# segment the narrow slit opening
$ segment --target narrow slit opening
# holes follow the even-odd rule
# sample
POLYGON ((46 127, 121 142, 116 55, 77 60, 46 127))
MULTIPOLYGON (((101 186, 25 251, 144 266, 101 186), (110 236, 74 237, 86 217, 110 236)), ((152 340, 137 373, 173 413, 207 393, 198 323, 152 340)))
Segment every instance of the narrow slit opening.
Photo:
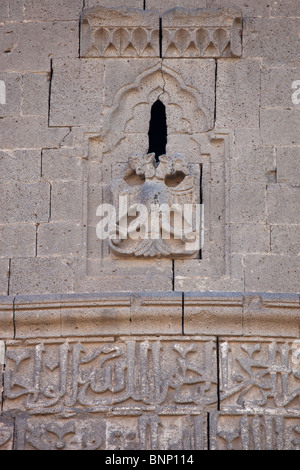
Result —
POLYGON ((155 153, 155 158, 157 163, 159 163, 159 156, 166 154, 167 134, 167 128, 166 109, 164 104, 158 99, 152 106, 151 111, 151 116, 148 137, 149 135, 149 148, 148 153, 155 153))

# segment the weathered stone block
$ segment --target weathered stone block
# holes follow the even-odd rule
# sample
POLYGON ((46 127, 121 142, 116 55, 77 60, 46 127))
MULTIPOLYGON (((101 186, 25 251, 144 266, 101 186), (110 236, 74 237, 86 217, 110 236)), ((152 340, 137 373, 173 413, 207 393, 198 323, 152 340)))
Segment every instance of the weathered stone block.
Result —
POLYGON ((300 224, 300 215, 299 211, 300 199, 300 187, 293 187, 281 182, 280 184, 269 184, 267 190, 267 203, 268 221, 272 224, 300 224))
POLYGON ((86 0, 85 3, 85 7, 93 7, 99 5, 107 7, 114 8, 124 6, 143 9, 143 4, 144 0, 125 0, 127 1, 121 0, 86 0))
MULTIPOLYGON (((38 227, 37 240, 37 255, 39 256, 64 255, 71 254, 75 256, 79 253, 82 245, 82 228, 81 224, 72 222, 51 222, 48 224, 42 224, 38 227)), ((1 225, 0 227, 0 234, 1 232, 1 225)))
POLYGON ((180 7, 188 9, 204 8, 208 5, 206 5, 206 0, 165 0, 162 2, 158 2, 155 0, 146 0, 146 7, 147 9, 158 10, 161 14, 167 11, 176 7, 180 7))
POLYGON ((24 0, 6 0, 8 1, 9 9, 9 20, 12 21, 22 21, 25 19, 24 16, 24 0))
POLYGON ((259 128, 259 123, 260 80, 260 63, 256 60, 227 60, 223 59, 218 61, 217 76, 216 126, 219 128, 259 128))
POLYGON ((50 192, 49 183, 39 182, 37 183, 24 183, 2 184, 0 194, 0 205, 1 209, 0 224, 30 222, 42 222, 48 221, 49 213, 50 192))
POLYGON ((230 224, 231 242, 231 253, 268 253, 270 250, 270 227, 264 224, 248 224, 230 224))
POLYGON ((50 60, 55 57, 63 57, 65 58, 78 56, 78 36, 79 22, 65 21, 67 22, 60 21, 51 23, 27 22, 17 23, 17 22, 0 25, 0 34, 3 39, 0 50, 0 68, 3 72, 8 71, 50 72, 50 60))
POLYGON ((244 297, 243 314, 243 334, 246 336, 263 336, 290 337, 299 338, 300 307, 300 296, 296 294, 251 294, 247 293, 244 297))
POLYGON ((299 67, 299 63, 298 59, 300 51, 300 45, 298 39, 298 34, 300 22, 300 18, 296 19, 286 18, 283 19, 245 18, 243 24, 243 53, 245 58, 262 58, 265 65, 283 64, 286 66, 294 66, 299 67))
POLYGON ((41 152, 38 150, 16 150, 7 152, 0 151, 0 168, 1 178, 3 183, 14 182, 36 182, 40 180, 41 173, 40 169, 41 165, 41 152))
POLYGON ((41 73, 39 74, 30 74, 28 73, 23 75, 22 81, 23 85, 22 115, 25 116, 29 115, 36 116, 48 116, 49 108, 49 98, 50 74, 41 73))
POLYGON ((182 334, 182 294, 179 292, 167 292, 159 295, 152 293, 133 294, 132 299, 130 320, 131 322, 131 334, 182 334))
POLYGON ((245 451, 254 450, 254 451, 267 450, 279 451, 286 450, 296 450, 299 448, 298 439, 299 434, 298 432, 300 419, 298 413, 292 414, 283 414, 277 415, 272 412, 260 414, 252 412, 242 413, 237 413, 213 412, 210 417, 210 449, 222 451, 227 450, 241 450, 245 451))
POLYGON ((284 66, 274 68, 266 67, 262 68, 261 83, 261 104, 262 108, 271 108, 275 107, 288 108, 294 108, 298 109, 300 106, 294 103, 292 97, 296 89, 292 87, 294 81, 299 80, 300 73, 300 69, 295 67, 294 68, 284 66))
POLYGON ((218 8, 237 7, 241 9, 244 17, 268 17, 271 13, 271 0, 261 0, 258 2, 255 0, 207 0, 206 4, 207 8, 218 8))
POLYGON ((260 116, 261 114, 261 133, 263 141, 265 145, 276 145, 280 146, 293 145, 300 145, 299 129, 300 121, 300 109, 280 109, 261 109, 260 116))
POLYGON ((22 78, 21 74, 15 73, 0 73, 0 80, 4 82, 5 86, 5 103, 0 102, 0 117, 16 116, 20 115, 21 111, 22 87, 22 78))
POLYGON ((298 0, 277 0, 272 2, 272 16, 283 17, 300 17, 300 6, 298 0))
POLYGON ((244 260, 245 272, 245 290, 249 292, 284 292, 291 293, 299 291, 300 273, 300 268, 298 258, 292 256, 272 254, 268 255, 249 254, 245 256, 244 260))
POLYGON ((267 147, 251 145, 235 145, 232 150, 232 158, 230 162, 230 167, 231 181, 233 184, 237 183, 241 183, 245 184, 246 181, 266 183, 269 182, 270 178, 276 169, 275 154, 275 150, 271 147, 267 147))
POLYGON ((64 180, 78 181, 82 179, 83 175, 83 159, 85 155, 84 149, 78 148, 63 148, 59 149, 46 149, 42 150, 42 175, 45 180, 49 181, 64 180))
POLYGON ((162 15, 162 27, 163 31, 162 42, 162 56, 165 57, 234 57, 241 56, 242 51, 241 36, 242 25, 241 18, 241 11, 237 10, 212 10, 175 8, 166 12, 162 15))
POLYGON ((253 183, 251 182, 246 185, 244 184, 232 184, 230 188, 230 223, 266 223, 266 185, 262 183, 253 183))
POLYGON ((123 7, 115 8, 100 6, 84 10, 81 21, 81 42, 80 53, 81 57, 159 57, 160 53, 159 36, 159 17, 158 12, 140 9, 133 9, 124 5, 123 7))
POLYGON ((13 446, 14 426, 14 422, 12 417, 7 417, 4 415, 0 417, 0 450, 3 451, 13 450, 13 446))
POLYGON ((233 293, 226 295, 222 293, 210 292, 201 293, 197 292, 186 292, 184 295, 184 334, 214 334, 218 335, 223 334, 242 334, 242 312, 243 303, 242 294, 238 293, 233 293))
POLYGON ((52 183, 51 200, 51 220, 56 221, 60 220, 69 221, 71 220, 81 222, 82 218, 82 206, 83 190, 82 183, 77 181, 69 181, 61 182, 57 181, 52 183))
POLYGON ((104 61, 92 61, 80 59, 74 59, 72 60, 62 60, 54 61, 53 66, 53 74, 51 90, 50 121, 50 125, 55 126, 83 126, 87 127, 92 126, 101 127, 102 122, 103 102, 102 93, 98 91, 103 88, 104 82, 104 61))
POLYGON ((59 292, 72 292, 73 288, 73 259, 67 258, 58 257, 54 258, 15 258, 11 260, 11 265, 10 290, 12 294, 51 294, 59 292))
POLYGON ((258 412, 267 412, 276 409, 286 413, 290 411, 299 412, 297 402, 299 383, 299 364, 295 363, 295 349, 291 340, 266 338, 266 339, 254 338, 250 340, 244 339, 222 338, 219 344, 221 377, 220 378, 220 388, 221 410, 234 412, 243 410, 249 412, 254 409, 258 412), (276 380, 272 379, 276 370, 276 380))
MULTIPOLYGON (((14 296, 0 296, 0 322, 1 326, 0 331, 0 340, 8 339, 12 339, 14 336, 14 308, 13 306, 14 296)), ((2 348, 1 352, 0 373, 1 376, 1 369, 5 362, 5 356, 3 357, 4 352, 2 348), (4 362, 1 361, 4 360, 4 362)), ((1 260, 0 261, 0 267, 1 265, 1 260)), ((0 348, 3 347, 1 344, 0 348)), ((0 434, 1 437, 1 431, 0 434)))
POLYGON ((155 338, 129 336, 120 338, 103 337, 103 340, 93 338, 76 340, 68 339, 64 342, 60 340, 46 344, 38 342, 25 346, 21 344, 9 345, 7 349, 7 364, 4 377, 5 397, 4 404, 5 410, 14 409, 30 411, 38 410, 41 415, 46 412, 49 416, 59 411, 64 414, 94 412, 111 412, 112 406, 115 414, 119 411, 125 413, 126 418, 149 411, 148 417, 163 410, 172 416, 175 406, 177 415, 184 414, 197 415, 206 409, 210 409, 217 404, 217 375, 216 344, 211 337, 202 338, 198 337, 185 339, 164 336, 155 338), (35 382, 35 400, 32 399, 32 388, 35 382), (49 398, 49 387, 53 390, 49 398), (23 394, 19 393, 21 383, 23 394), (34 381, 39 377, 38 384, 34 381))
POLYGON ((61 294, 54 294, 45 296, 37 295, 17 295, 15 298, 14 309, 15 315, 14 319, 15 331, 15 339, 57 337, 61 336, 61 314, 60 310, 61 302, 61 294))
POLYGON ((271 252, 276 253, 287 254, 292 256, 296 256, 300 255, 300 225, 271 225, 271 252))
MULTIPOLYGON (((207 450, 207 419, 206 414, 200 411, 190 416, 180 411, 175 417, 157 413, 142 413, 138 414, 119 411, 112 413, 86 414, 78 419, 77 416, 67 417, 63 419, 50 416, 42 417, 21 415, 16 418, 16 432, 17 436, 15 447, 19 450, 83 450, 136 451, 150 449, 155 451, 180 450, 207 450)), ((139 457, 125 457, 113 454, 109 454, 105 459, 106 464, 116 465, 122 462, 132 462, 133 466, 137 464, 139 457)))
POLYGON ((48 21, 58 20, 61 21, 66 20, 64 21, 78 20, 80 16, 83 6, 82 0, 72 0, 72 3, 68 0, 56 0, 50 2, 46 0, 27 0, 25 3, 25 17, 27 20, 48 21))
POLYGON ((277 183, 289 183, 295 185, 300 185, 300 146, 298 147, 277 147, 277 183))
POLYGON ((9 149, 20 148, 24 149, 28 148, 33 149, 46 147, 47 148, 53 148, 58 147, 63 140, 70 132, 70 128, 48 128, 48 119, 46 117, 31 117, 3 118, 1 122, 0 137, 0 145, 2 149, 9 149))
POLYGON ((33 224, 20 224, 0 225, 0 257, 6 258, 19 257, 34 257, 36 250, 36 225, 32 223, 33 224))
POLYGON ((9 260, 7 259, 0 259, 0 295, 7 295, 9 290, 8 288, 9 274, 9 260))

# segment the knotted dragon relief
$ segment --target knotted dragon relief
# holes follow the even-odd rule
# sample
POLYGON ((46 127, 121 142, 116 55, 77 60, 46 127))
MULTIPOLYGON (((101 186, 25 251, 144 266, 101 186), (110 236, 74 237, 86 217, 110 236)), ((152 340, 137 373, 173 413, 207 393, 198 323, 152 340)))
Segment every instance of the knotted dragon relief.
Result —
POLYGON ((188 164, 186 157, 182 154, 162 155, 157 162, 154 152, 143 156, 134 155, 129 158, 127 171, 123 177, 113 180, 110 185, 114 207, 116 211, 115 220, 109 224, 108 237, 108 242, 111 249, 115 254, 123 256, 148 257, 196 257, 201 247, 201 226, 202 206, 198 205, 199 195, 199 187, 195 165, 188 164))

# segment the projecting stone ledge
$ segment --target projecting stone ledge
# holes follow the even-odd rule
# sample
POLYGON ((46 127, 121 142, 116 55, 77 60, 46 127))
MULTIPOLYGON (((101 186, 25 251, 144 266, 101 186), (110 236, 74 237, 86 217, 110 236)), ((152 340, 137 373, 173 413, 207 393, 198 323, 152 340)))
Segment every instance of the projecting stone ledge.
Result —
POLYGON ((213 58, 242 57, 242 12, 237 9, 212 10, 199 8, 195 9, 175 8, 164 12, 161 19, 157 11, 124 7, 114 8, 107 8, 99 6, 84 11, 81 20, 81 57, 87 58, 110 57, 144 57, 183 58, 213 58))
POLYGON ((73 337, 95 336, 146 335, 209 335, 264 336, 300 338, 300 298, 298 294, 292 294, 197 292, 170 292, 128 293, 65 294, 61 295, 11 296, 0 298, 0 340, 15 339, 73 337))

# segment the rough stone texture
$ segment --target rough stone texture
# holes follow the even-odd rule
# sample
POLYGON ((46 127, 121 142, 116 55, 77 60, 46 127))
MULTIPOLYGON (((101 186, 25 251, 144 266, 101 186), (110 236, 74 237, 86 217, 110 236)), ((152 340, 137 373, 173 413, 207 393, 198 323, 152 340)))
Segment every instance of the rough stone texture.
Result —
POLYGON ((162 57, 236 57, 241 56, 242 51, 241 42, 241 12, 232 10, 217 11, 200 9, 188 10, 184 8, 176 8, 162 14, 162 57))
POLYGON ((252 183, 246 184, 232 184, 230 190, 231 207, 230 218, 230 222, 235 223, 266 223, 266 185, 261 183, 252 183))
POLYGON ((154 0, 146 0, 146 7, 147 9, 158 10, 161 14, 167 11, 176 7, 182 7, 188 9, 205 8, 206 6, 207 0, 165 0, 162 2, 158 2, 154 0))
POLYGON ((258 2, 255 0, 206 0, 206 4, 207 8, 219 8, 236 7, 242 10, 244 17, 267 17, 273 13, 272 10, 273 0, 261 0, 258 2))
POLYGON ((231 182, 236 183, 243 184, 247 181, 255 182, 268 183, 276 170, 276 153, 274 147, 267 147, 260 145, 237 145, 234 146, 232 153, 232 157, 230 166, 231 182))
POLYGON ((144 0, 92 0, 85 0, 85 7, 88 8, 93 7, 99 5, 106 7, 116 8, 117 7, 126 6, 132 8, 136 8, 143 9, 143 6, 144 0))
POLYGON ((83 163, 84 154, 84 150, 80 148, 79 149, 73 148, 63 148, 59 149, 44 149, 42 152, 42 176, 48 181, 54 181, 58 180, 65 181, 71 180, 72 181, 77 181, 82 179, 83 169, 84 161, 83 163))
POLYGON ((230 224, 231 243, 231 247, 232 253, 268 253, 270 250, 270 227, 265 224, 250 224, 247 223, 243 224, 230 224))
POLYGON ((260 63, 256 60, 232 60, 224 59, 218 61, 217 90, 217 115, 216 126, 220 128, 240 128, 238 127, 254 128, 259 127, 260 69, 260 63))
POLYGON ((278 184, 272 184, 268 186, 267 191, 268 220, 272 224, 299 224, 300 222, 299 206, 300 202, 300 187, 293 187, 284 183, 278 184))
POLYGON ((50 59, 57 57, 63 57, 65 58, 78 56, 78 32, 79 26, 78 22, 67 21, 67 22, 58 21, 53 23, 37 23, 33 22, 15 23, 0 25, 0 33, 3 38, 1 42, 0 55, 0 70, 5 71, 50 72, 50 59))
POLYGON ((261 106, 264 108, 274 108, 278 107, 285 108, 299 108, 300 104, 298 105, 292 102, 292 96, 298 87, 294 88, 292 87, 293 83, 299 79, 300 68, 292 67, 280 66, 282 67, 263 67, 261 73, 261 106))
POLYGON ((260 292, 264 291, 269 292, 274 292, 274 283, 276 283, 276 292, 298 292, 299 288, 299 283, 300 269, 299 262, 297 257, 278 254, 266 255, 250 254, 244 257, 245 281, 245 290, 248 291, 260 292))
POLYGON ((13 258, 11 261, 10 284, 10 290, 11 294, 47 294, 45 293, 54 294, 58 292, 73 292, 73 271, 72 264, 74 260, 71 258, 55 257, 53 258, 13 258))
POLYGON ((34 257, 36 252, 36 224, 28 224, 18 224, 0 225, 0 258, 27 257, 34 257))
MULTIPOLYGON (((13 296, 8 296, 0 296, 0 319, 1 325, 0 340, 11 339, 14 337, 14 319, 13 300, 14 300, 13 296)), ((1 345, 1 351, 0 374, 1 372, 2 366, 5 365, 5 349, 3 352, 3 342, 1 345), (3 356, 4 353, 4 358, 3 356)))
POLYGON ((294 66, 299 67, 298 59, 300 50, 300 45, 298 39, 298 35, 300 19, 296 18, 267 19, 263 18, 245 18, 243 25, 243 48, 245 58, 253 58, 262 57, 264 65, 273 66, 277 65, 294 66))
POLYGON ((1 209, 0 222, 2 224, 15 223, 48 221, 49 215, 50 189, 47 182, 39 182, 37 183, 13 183, 1 184, 0 199, 0 205, 1 209))
POLYGON ((210 449, 220 451, 231 450, 247 451, 251 450, 255 451, 266 450, 272 451, 295 450, 299 450, 299 431, 298 433, 300 419, 298 413, 275 416, 272 412, 260 414, 250 413, 234 413, 216 412, 211 415, 210 426, 210 449))
POLYGON ((271 251, 274 253, 285 253, 289 255, 300 256, 300 225, 271 225, 271 251))
POLYGON ((50 2, 46 0, 27 0, 24 2, 25 10, 25 17, 27 20, 46 21, 50 21, 54 20, 65 21, 78 20, 83 8, 83 0, 74 0, 71 2, 68 0, 55 0, 50 2))
POLYGON ((82 16, 81 31, 81 40, 80 57, 159 57, 159 17, 157 12, 153 12, 148 10, 134 9, 126 7, 113 9, 101 6, 85 10, 82 16))
POLYGON ((5 118, 1 121, 0 138, 0 144, 2 149, 7 149, 44 148, 58 148, 63 139, 70 133, 70 129, 68 127, 64 128, 48 128, 48 117, 20 117, 10 118, 5 118))
POLYGON ((87 60, 59 60, 53 62, 53 74, 51 90, 51 107, 50 126, 95 126, 100 127, 103 108, 102 93, 98 92, 103 88, 104 72, 104 63, 101 61, 92 62, 87 60), (63 108, 61 105, 62 101, 64 104, 63 108))
MULTIPOLYGON (((42 224, 38 227, 37 240, 37 256, 49 256, 58 254, 75 256, 75 254, 81 251, 82 237, 82 229, 79 223, 69 222, 52 222, 48 224, 42 224)), ((0 232, 1 234, 1 227, 0 232)))
POLYGON ((20 114, 21 109, 22 89, 22 78, 21 74, 17 73, 0 73, 0 80, 5 83, 6 94, 5 99, 5 104, 0 104, 0 117, 16 116, 20 114))
POLYGON ((9 260, 7 259, 0 259, 0 295, 5 296, 7 295, 9 290, 8 289, 9 269, 9 260))
POLYGON ((23 87, 22 115, 27 116, 27 115, 38 116, 48 116, 49 108, 49 90, 50 74, 40 73, 42 74, 32 74, 28 73, 23 75, 22 81, 23 87))
POLYGON ((288 183, 294 185, 300 185, 300 147, 277 147, 277 183, 288 183))
POLYGON ((0 417, 0 450, 13 450, 13 443, 14 427, 14 423, 12 418, 3 416, 4 417, 0 417))
POLYGON ((300 145, 300 139, 298 130, 300 122, 300 109, 283 109, 280 108, 276 109, 261 109, 260 115, 261 119, 261 132, 263 143, 266 145, 280 145, 278 146, 296 145, 300 145))
POLYGON ((83 191, 81 182, 75 181, 56 181, 52 183, 51 196, 51 221, 58 221, 60 220, 65 221, 76 221, 80 222, 82 218, 82 191, 83 191))
POLYGON ((0 151, 0 170, 3 181, 7 183, 26 182, 39 182, 41 175, 40 167, 41 165, 41 152, 38 150, 17 150, 6 152, 0 151))

